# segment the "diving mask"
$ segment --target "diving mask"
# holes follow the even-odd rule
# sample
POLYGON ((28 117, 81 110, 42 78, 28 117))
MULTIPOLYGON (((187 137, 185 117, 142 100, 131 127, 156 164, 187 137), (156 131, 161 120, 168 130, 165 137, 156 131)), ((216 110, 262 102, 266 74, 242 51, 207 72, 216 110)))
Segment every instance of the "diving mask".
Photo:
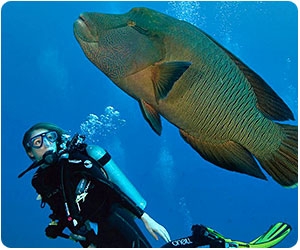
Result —
POLYGON ((31 138, 27 144, 27 146, 38 149, 39 148, 41 148, 44 142, 45 138, 50 142, 55 142, 57 140, 58 136, 56 131, 48 131, 35 136, 31 138))

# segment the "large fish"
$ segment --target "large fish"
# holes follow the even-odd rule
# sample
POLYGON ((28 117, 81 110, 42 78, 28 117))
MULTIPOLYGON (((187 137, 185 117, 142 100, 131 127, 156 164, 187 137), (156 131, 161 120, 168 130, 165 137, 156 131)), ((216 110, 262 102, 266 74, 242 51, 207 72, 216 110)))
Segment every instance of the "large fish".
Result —
POLYGON ((160 135, 162 128, 160 115, 179 128, 181 136, 206 160, 228 170, 240 172, 263 179, 267 179, 253 157, 258 160, 262 167, 280 184, 287 187, 296 185, 298 172, 297 159, 297 126, 287 125, 277 123, 272 120, 282 121, 294 118, 292 112, 279 96, 266 84, 262 78, 249 68, 235 56, 198 28, 188 23, 147 8, 135 8, 124 14, 83 13, 74 24, 74 34, 88 59, 113 81, 116 85, 139 102, 143 115, 155 132, 160 135))

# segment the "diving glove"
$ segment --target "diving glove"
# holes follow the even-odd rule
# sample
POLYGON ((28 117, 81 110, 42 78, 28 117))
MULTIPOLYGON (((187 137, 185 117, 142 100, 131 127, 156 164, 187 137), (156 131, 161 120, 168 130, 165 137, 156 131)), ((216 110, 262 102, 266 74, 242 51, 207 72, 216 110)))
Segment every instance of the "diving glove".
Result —
POLYGON ((57 237, 62 235, 62 230, 63 232, 64 227, 61 227, 60 224, 55 221, 51 221, 47 227, 45 229, 45 233, 47 237, 53 239, 57 238, 57 237))

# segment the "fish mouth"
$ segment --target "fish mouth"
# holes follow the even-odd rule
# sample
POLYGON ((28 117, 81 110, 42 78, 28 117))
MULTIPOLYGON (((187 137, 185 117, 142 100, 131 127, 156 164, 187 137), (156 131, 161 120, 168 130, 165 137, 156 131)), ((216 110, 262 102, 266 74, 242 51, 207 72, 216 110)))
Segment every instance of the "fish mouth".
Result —
POLYGON ((90 29, 89 26, 89 24, 87 20, 84 16, 83 14, 80 14, 79 18, 77 20, 79 24, 83 27, 88 28, 86 29, 90 29))
POLYGON ((86 42, 97 42, 97 33, 92 24, 84 14, 81 14, 78 19, 74 22, 73 30, 75 35, 78 40, 86 42))

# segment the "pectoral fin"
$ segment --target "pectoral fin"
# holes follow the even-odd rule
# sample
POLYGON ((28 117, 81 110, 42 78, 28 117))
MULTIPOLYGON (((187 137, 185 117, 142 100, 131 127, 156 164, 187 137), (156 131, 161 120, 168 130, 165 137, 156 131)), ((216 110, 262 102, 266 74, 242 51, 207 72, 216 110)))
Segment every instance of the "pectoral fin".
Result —
POLYGON ((217 143, 206 141, 202 141, 201 139, 195 138, 191 136, 183 130, 180 130, 180 133, 184 140, 192 146, 203 158, 212 163, 227 170, 234 171, 247 174, 262 179, 267 179, 263 173, 248 150, 239 144, 233 141, 226 141, 217 143))
POLYGON ((159 135, 161 135, 162 128, 160 116, 158 112, 149 104, 145 101, 141 99, 139 103, 144 117, 154 131, 159 135))
POLYGON ((172 88, 174 84, 182 75, 189 67, 191 64, 191 62, 178 61, 174 61, 172 62, 165 62, 160 64, 156 64, 153 69, 152 72, 152 81, 153 83, 156 100, 157 102, 161 99, 165 98, 168 94, 169 92, 172 88))

